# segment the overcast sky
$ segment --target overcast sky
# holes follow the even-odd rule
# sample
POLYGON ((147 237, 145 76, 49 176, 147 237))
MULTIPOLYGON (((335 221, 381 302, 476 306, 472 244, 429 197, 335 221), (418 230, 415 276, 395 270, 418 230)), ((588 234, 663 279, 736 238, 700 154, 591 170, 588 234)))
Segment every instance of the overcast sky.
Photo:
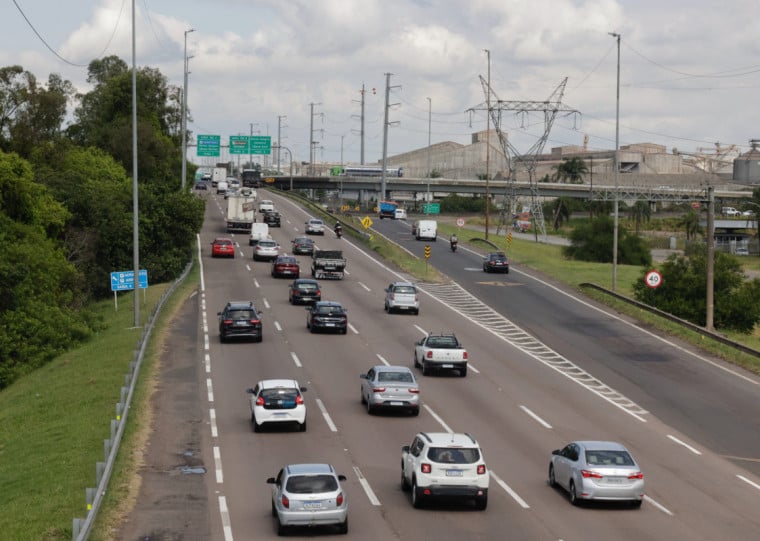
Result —
MULTIPOLYGON (((224 145, 232 135, 253 133, 277 138, 279 122, 282 145, 291 149, 296 161, 309 161, 310 106, 313 102, 317 162, 343 162, 360 163, 360 90, 365 87, 365 163, 376 162, 382 158, 386 72, 391 83, 388 148, 389 156, 444 141, 469 144, 473 132, 486 128, 485 97, 479 76, 487 77, 489 49, 491 86, 498 100, 547 100, 567 77, 562 103, 581 115, 558 115, 545 148, 583 144, 586 135, 590 149, 615 149, 617 47, 611 32, 620 33, 620 145, 649 141, 690 153, 733 144, 746 152, 751 138, 760 138, 760 4, 756 1, 542 0, 136 0, 137 65, 158 68, 173 85, 182 86, 184 31, 193 28, 187 40, 190 69, 188 96, 193 121, 187 128, 194 134, 220 134, 224 145)), ((19 64, 43 82, 55 72, 86 92, 87 64, 94 58, 115 54, 131 65, 131 0, 11 0, 0 4, 0 66, 19 64)), ((500 124, 520 152, 527 152, 544 131, 543 114, 519 115, 505 110, 500 124)))

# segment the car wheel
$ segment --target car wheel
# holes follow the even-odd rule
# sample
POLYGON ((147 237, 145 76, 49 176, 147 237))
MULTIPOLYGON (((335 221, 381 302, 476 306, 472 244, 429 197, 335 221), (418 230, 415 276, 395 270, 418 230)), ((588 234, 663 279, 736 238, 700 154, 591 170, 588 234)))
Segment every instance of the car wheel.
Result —
POLYGON ((344 328, 340 330, 341 334, 346 335, 347 333, 347 328, 344 328))
POLYGON ((388 312, 389 307, 388 306, 387 301, 384 305, 384 311, 387 312, 388 312))
POLYGON ((423 502, 424 496, 421 489, 417 486, 416 477, 413 481, 411 489, 412 495, 411 493, 412 503, 413 507, 419 509, 423 507, 423 502))
POLYGON ((459 369, 459 376, 462 377, 466 377, 467 375, 467 366, 465 366, 459 369))
POLYGON ((576 489, 574 481, 571 480, 569 486, 569 495, 570 503, 575 506, 579 506, 581 502, 580 501, 580 500, 577 496, 576 489))
POLYGON ((419 309, 416 309, 414 312, 415 315, 419 315, 419 309))
POLYGON ((291 296, 289 296, 289 300, 288 298, 290 304, 294 304, 293 299, 293 297, 291 296))
POLYGON ((221 333, 220 336, 220 341, 221 343, 225 343, 226 341, 226 337, 224 333, 221 333))
POLYGON ((636 509, 637 509, 641 508, 643 501, 644 500, 634 500, 631 502, 631 506, 636 509))
POLYGON ((305 432, 307 428, 307 423, 305 419, 304 422, 299 424, 299 431, 301 432, 305 432))
POLYGON ((366 404, 366 400, 364 396, 363 392, 360 392, 360 401, 362 405, 366 404))
POLYGON ((419 415, 419 408, 414 408, 412 409, 411 410, 411 415, 416 417, 417 416, 419 415))
POLYGON ((476 509, 481 510, 485 510, 487 507, 488 501, 488 497, 486 492, 483 496, 477 497, 475 501, 475 505, 476 509))
POLYGON ((427 364, 424 360, 421 362, 422 370, 422 374, 425 376, 429 376, 431 372, 431 367, 430 369, 428 362, 427 364))
POLYGON ((300 277, 300 272, 296 274, 295 277, 297 279, 301 278, 300 277))
POLYGON ((253 429, 255 433, 260 433, 262 430, 262 425, 258 423, 254 416, 252 420, 253 422, 253 429))
POLYGON ((509 274, 509 270, 508 268, 505 272, 505 274, 509 274))
POLYGON ((404 474, 403 466, 403 462, 402 461, 401 476, 401 487, 402 491, 408 491, 410 487, 410 486, 404 474))
POLYGON ((255 341, 258 343, 261 343, 263 340, 263 334, 257 337, 255 341))
POLYGON ((348 533, 348 517, 344 522, 339 525, 339 534, 344 535, 348 533))
POLYGON ((415 368, 419 368, 420 367, 420 363, 419 363, 415 351, 414 358, 414 366, 415 368))
POLYGON ((271 514, 273 517, 277 517, 278 516, 276 508, 273 501, 271 503, 271 514))
POLYGON ((557 486, 554 469, 553 464, 550 464, 549 468, 548 479, 548 483, 550 487, 555 487, 557 486))
POLYGON ((367 413, 370 414, 370 415, 374 413, 374 407, 370 402, 369 400, 366 400, 366 405, 367 413))
POLYGON ((283 525, 280 521, 278 517, 277 519, 277 532, 278 536, 284 536, 287 531, 287 529, 285 525, 283 525))

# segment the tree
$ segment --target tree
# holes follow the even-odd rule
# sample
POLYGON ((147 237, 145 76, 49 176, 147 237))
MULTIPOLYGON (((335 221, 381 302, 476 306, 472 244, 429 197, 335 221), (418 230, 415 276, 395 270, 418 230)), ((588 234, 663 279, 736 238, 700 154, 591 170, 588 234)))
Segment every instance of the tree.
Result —
POLYGON ((552 203, 551 207, 552 223, 553 229, 558 230, 563 222, 569 221, 572 202, 566 197, 557 197, 552 203))
MULTIPOLYGON (((612 262, 612 255, 614 228, 613 220, 607 216, 601 216, 586 224, 582 224, 573 230, 570 236, 571 245, 562 248, 564 255, 572 259, 605 263, 612 262)), ((639 237, 629 234, 624 227, 619 227, 618 236, 618 262, 622 264, 639 265, 651 265, 651 253, 644 243, 639 237)))
POLYGON ((686 241, 696 239, 698 234, 702 232, 700 225, 700 221, 699 214, 691 207, 688 212, 681 218, 680 225, 685 228, 686 236, 686 241))
POLYGON ((638 236, 641 224, 650 220, 651 216, 651 207, 647 201, 638 201, 629 209, 629 214, 635 225, 635 232, 638 236))
MULTIPOLYGON (((640 279, 634 285, 635 299, 703 327, 706 323, 706 249, 702 248, 687 256, 672 256, 659 268, 664 280, 657 289, 648 288, 644 281, 644 270, 640 279)), ((720 329, 732 329, 741 332, 749 333, 760 320, 760 280, 756 279, 749 281, 745 280, 741 266, 735 257, 721 252, 714 252, 714 326, 720 329)))
POLYGON ((556 171, 554 176, 555 180, 566 183, 577 184, 582 184, 584 175, 588 173, 588 169, 583 159, 578 157, 574 157, 572 158, 564 158, 561 164, 554 167, 556 171))

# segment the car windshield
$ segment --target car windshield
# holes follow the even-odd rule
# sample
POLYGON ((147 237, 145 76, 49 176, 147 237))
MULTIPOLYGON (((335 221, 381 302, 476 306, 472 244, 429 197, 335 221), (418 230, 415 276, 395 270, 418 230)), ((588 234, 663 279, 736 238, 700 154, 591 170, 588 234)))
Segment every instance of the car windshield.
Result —
POLYGON ((480 453, 478 448, 459 448, 437 447, 431 447, 428 452, 428 458, 432 461, 440 463, 461 464, 471 464, 477 462, 480 458, 480 453))
POLYGON ((301 238, 295 240, 295 243, 300 244, 313 244, 313 242, 311 239, 301 238))
POLYGON ((398 372, 382 371, 378 373, 378 382, 393 382, 412 383, 413 379, 412 374, 408 372, 398 372))
POLYGON ((230 319, 241 320, 247 320, 254 319, 255 315, 253 311, 245 309, 247 310, 230 310, 227 314, 230 319))
POLYGON ((634 464, 633 460, 628 452, 621 450, 587 450, 585 454, 586 456, 586 461, 589 465, 612 466, 633 466, 634 464))
POLYGON ((331 492, 338 490, 338 483, 336 478, 332 475, 301 475, 297 476, 292 476, 287 479, 286 490, 291 493, 298 494, 305 494, 331 492))

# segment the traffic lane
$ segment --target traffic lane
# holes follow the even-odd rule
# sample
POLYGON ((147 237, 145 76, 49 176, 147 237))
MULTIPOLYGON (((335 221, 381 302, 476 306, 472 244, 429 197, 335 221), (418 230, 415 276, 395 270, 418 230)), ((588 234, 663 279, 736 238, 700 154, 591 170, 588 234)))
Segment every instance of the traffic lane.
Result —
MULTIPOLYGON (((604 312, 591 309, 592 301, 581 302, 557 292, 564 287, 541 282, 514 268, 509 275, 484 274, 475 264, 479 260, 466 252, 448 254, 439 247, 433 247, 434 264, 482 300, 548 345, 614 388, 619 389, 670 424, 679 427, 695 439, 707 444, 716 452, 735 457, 738 465, 760 475, 760 461, 756 451, 760 448, 760 402, 756 400, 759 378, 735 367, 730 368, 750 380, 743 379, 716 367, 726 365, 717 359, 703 354, 698 358, 684 352, 694 348, 668 339, 670 343, 604 312)), ((421 253, 418 243, 409 239, 406 226, 398 224, 389 229, 390 222, 384 226, 396 240, 421 253)))

